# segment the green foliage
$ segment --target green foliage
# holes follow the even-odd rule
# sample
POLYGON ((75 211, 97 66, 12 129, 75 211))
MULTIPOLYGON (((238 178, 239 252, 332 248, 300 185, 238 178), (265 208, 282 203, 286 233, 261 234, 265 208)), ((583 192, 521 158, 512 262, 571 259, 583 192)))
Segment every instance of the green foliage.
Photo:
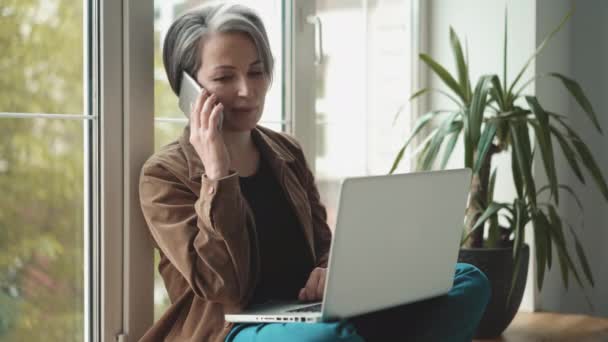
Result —
MULTIPOLYGON (((89 228, 84 222, 84 179, 83 120, 29 119, 0 119, 0 206, 0 341, 82 341, 84 324, 84 230, 89 228)), ((84 105, 83 80, 83 0, 0 0, 0 112, 74 114, 82 114, 84 105)), ((156 32, 154 41, 155 97, 155 117, 184 118, 177 106, 177 99, 166 81, 161 58, 159 33, 156 32)), ((155 127, 155 150, 175 140, 183 130, 184 122, 156 122, 155 127)), ((155 312, 157 316, 164 312, 169 303, 168 295, 155 299, 155 312)), ((161 278, 156 274, 156 286, 164 289, 161 278)))
POLYGON ((532 61, 540 54, 547 43, 563 26, 571 15, 571 10, 559 24, 541 43, 527 61, 511 83, 507 83, 507 13, 505 19, 503 75, 502 80, 495 74, 481 76, 473 92, 471 90, 468 61, 464 58, 459 38, 450 27, 450 41, 454 57, 457 77, 452 76, 447 69, 428 55, 421 54, 420 58, 440 79, 449 90, 423 89, 413 94, 411 99, 421 96, 432 90, 446 97, 458 106, 441 116, 434 117, 438 111, 432 111, 419 119, 415 127, 396 157, 390 171, 394 172, 412 138, 433 120, 437 126, 418 157, 420 169, 431 169, 443 144, 443 136, 448 133, 454 134, 445 146, 441 168, 445 166, 453 151, 456 138, 462 135, 464 150, 464 165, 473 169, 474 184, 481 185, 472 189, 463 244, 471 243, 471 238, 476 235, 482 240, 480 245, 472 247, 513 247, 514 265, 519 265, 520 249, 525 238, 525 226, 531 222, 535 239, 538 288, 542 288, 545 270, 551 268, 555 249, 561 269, 564 285, 568 287, 571 274, 580 286, 584 285, 579 268, 590 286, 594 285, 593 275, 575 229, 560 217, 556 208, 562 191, 574 197, 582 211, 580 201, 571 188, 559 183, 555 163, 555 140, 580 183, 586 184, 582 169, 585 168, 604 197, 608 202, 608 188, 603 175, 586 144, 570 126, 565 116, 547 111, 536 96, 521 94, 527 85, 542 77, 550 77, 560 81, 598 131, 602 133, 597 117, 581 86, 575 81, 558 73, 534 76, 516 91, 519 82, 532 61), (517 195, 512 204, 494 202, 493 192, 497 171, 489 172, 493 155, 502 152, 510 152, 512 156, 512 173, 517 195), (538 188, 532 170, 534 155, 539 152, 549 184, 538 188), (568 224, 580 266, 576 266, 569 250, 563 227, 568 224), (539 202, 539 195, 548 190, 550 194, 549 202, 539 202), (456 117, 463 128, 446 129, 454 125, 456 117), (481 234, 484 229, 488 229, 487 239, 481 234), (499 225, 499 217, 509 224, 499 225))
MULTIPOLYGON (((47 119, 0 119, 0 240, 0 341, 79 341, 83 340, 84 288, 83 280, 84 244, 84 180, 83 121, 47 119)), ((0 112, 81 114, 83 110, 83 10, 81 1, 55 0, 3 0, 0 9, 0 112)))

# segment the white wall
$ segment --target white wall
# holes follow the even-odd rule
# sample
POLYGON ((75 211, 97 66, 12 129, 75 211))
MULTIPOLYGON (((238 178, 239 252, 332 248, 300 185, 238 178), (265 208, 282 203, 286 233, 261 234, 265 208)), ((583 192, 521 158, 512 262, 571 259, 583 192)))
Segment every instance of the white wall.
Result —
MULTIPOLYGON (((556 71, 576 79, 582 86, 594 107, 602 126, 607 133, 602 137, 559 83, 552 80, 544 80, 530 87, 527 93, 537 95, 541 103, 551 110, 568 115, 572 121, 572 126, 578 131, 590 148, 602 170, 608 170, 608 114, 608 97, 606 93, 608 81, 608 1, 598 0, 576 1, 576 11, 570 21, 550 43, 530 69, 524 80, 534 73, 556 71)), ((561 154, 561 150, 557 147, 556 164, 560 181, 573 187, 583 201, 585 229, 578 232, 587 253, 596 282, 595 288, 585 290, 596 311, 591 312, 584 297, 584 293, 571 278, 570 290, 564 289, 557 263, 546 276, 542 293, 538 294, 534 291, 536 284, 531 272, 521 309, 595 314, 608 317, 608 272, 603 271, 608 260, 608 205, 594 184, 590 175, 586 174, 589 186, 580 185, 561 154)), ((450 0, 431 0, 429 4, 429 53, 451 71, 455 70, 449 43, 449 25, 453 26, 463 41, 467 37, 471 67, 472 80, 486 73, 502 73, 502 49, 504 0, 485 1, 481 0, 454 1, 450 0)), ((509 63, 508 78, 511 80, 542 39, 558 24, 570 7, 570 0, 510 0, 509 5, 509 63)), ((511 177, 509 156, 501 156, 494 165, 500 168, 496 192, 497 200, 511 200, 514 195, 511 177)), ((577 223, 580 219, 574 201, 566 195, 561 195, 560 214, 572 223, 577 223)), ((429 102, 430 108, 444 108, 449 106, 449 102, 438 96, 432 96, 429 102)), ((539 185, 546 183, 542 162, 537 160, 534 171, 539 185)), ((450 167, 463 166, 462 151, 455 150, 450 167)), ((435 88, 440 85, 438 78, 431 78, 430 85, 435 88)), ((575 246, 571 245, 570 250, 576 261, 575 246)))
MULTIPOLYGON (((608 98, 605 93, 608 86, 608 43, 606 39, 608 32, 608 2, 600 0, 576 1, 576 11, 564 33, 539 60, 537 66, 549 71, 559 67, 563 73, 577 80, 593 105, 604 132, 608 132, 608 98)), ((595 288, 586 290, 596 310, 594 314, 608 317, 608 272, 604 271, 608 260, 608 205, 588 174, 585 174, 588 186, 581 185, 571 171, 563 157, 557 160, 558 178, 573 187, 582 200, 585 210, 584 215, 585 229, 577 231, 587 253, 596 282, 595 288)), ((608 171, 608 155, 605 150, 608 145, 608 134, 600 135, 575 102, 564 100, 567 94, 557 82, 543 82, 537 89, 541 101, 547 100, 556 105, 553 109, 569 116, 573 127, 589 146, 601 170, 608 171)), ((583 293, 574 281, 568 291, 563 288, 560 274, 558 268, 554 268, 545 279, 546 286, 540 296, 540 309, 548 311, 591 313, 583 293)), ((541 0, 538 5, 545 10, 537 12, 538 33, 549 31, 567 10, 567 4, 557 5, 554 0, 541 0)), ((579 222, 580 217, 573 200, 563 195, 560 204, 560 213, 573 223, 579 222)), ((570 249, 574 254, 574 246, 570 245, 570 249)))

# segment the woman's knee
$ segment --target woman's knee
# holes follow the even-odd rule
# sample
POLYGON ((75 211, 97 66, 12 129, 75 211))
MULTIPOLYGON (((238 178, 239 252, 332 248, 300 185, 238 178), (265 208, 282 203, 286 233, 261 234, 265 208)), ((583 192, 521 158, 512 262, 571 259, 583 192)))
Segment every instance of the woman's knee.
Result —
POLYGON ((342 322, 320 323, 315 324, 317 329, 311 329, 310 334, 304 338, 301 339, 302 342, 307 341, 332 342, 338 341, 345 342, 364 342, 361 336, 357 334, 355 326, 350 321, 340 321, 342 322))
POLYGON ((491 284, 487 277, 483 272, 473 265, 462 263, 458 263, 456 269, 456 273, 454 281, 454 289, 470 303, 473 302, 477 303, 484 308, 490 300, 491 294, 491 284))

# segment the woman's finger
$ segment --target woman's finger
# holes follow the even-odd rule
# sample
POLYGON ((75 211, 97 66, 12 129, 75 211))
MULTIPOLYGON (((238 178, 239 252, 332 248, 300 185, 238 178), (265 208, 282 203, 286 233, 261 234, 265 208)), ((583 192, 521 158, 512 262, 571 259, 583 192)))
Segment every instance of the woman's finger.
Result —
POLYGON ((324 271, 319 272, 320 274, 319 280, 317 284, 316 293, 317 297, 316 298, 320 300, 323 298, 324 288, 326 276, 326 271, 322 270, 324 271))
POLYGON ((208 94, 208 92, 204 89, 203 88, 200 94, 197 98, 193 111, 191 115, 192 116, 194 121, 196 121, 196 129, 200 129, 203 123, 202 121, 201 123, 201 110, 206 98, 207 98, 208 94))
POLYGON ((305 287, 306 289, 306 295, 309 300, 314 300, 316 297, 316 292, 317 286, 319 279, 320 274, 319 269, 315 268, 311 273, 305 287))
POLYGON ((306 301, 305 292, 305 288, 301 288, 298 295, 298 299, 301 301, 306 301))
POLYGON ((205 102, 201 111, 201 115, 202 127, 206 130, 212 128, 209 123, 211 112, 213 108, 217 102, 217 96, 214 94, 210 94, 207 98, 205 102))
POLYGON ((199 107, 199 104, 201 100, 201 95, 197 96, 196 100, 190 109, 191 132, 193 132, 200 128, 200 118, 196 109, 199 107))
POLYGON ((223 105, 221 103, 217 103, 213 108, 210 115, 209 122, 209 126, 211 129, 211 134, 219 133, 220 129, 219 124, 221 115, 223 109, 223 105))
POLYGON ((200 97, 200 101, 197 108, 197 115, 199 118, 199 124, 200 122, 199 128, 205 129, 207 124, 208 123, 204 121, 204 116, 203 109, 205 104, 210 96, 210 93, 204 89, 202 89, 200 97))

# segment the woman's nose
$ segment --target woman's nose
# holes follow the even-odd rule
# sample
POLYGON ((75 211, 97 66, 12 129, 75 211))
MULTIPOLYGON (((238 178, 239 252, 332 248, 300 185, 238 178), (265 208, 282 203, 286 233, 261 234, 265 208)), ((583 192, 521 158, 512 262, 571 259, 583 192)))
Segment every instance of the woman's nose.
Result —
POLYGON ((252 95, 252 90, 253 92, 252 86, 253 86, 249 79, 246 77, 241 77, 238 82, 237 87, 237 95, 240 97, 248 97, 252 95))

